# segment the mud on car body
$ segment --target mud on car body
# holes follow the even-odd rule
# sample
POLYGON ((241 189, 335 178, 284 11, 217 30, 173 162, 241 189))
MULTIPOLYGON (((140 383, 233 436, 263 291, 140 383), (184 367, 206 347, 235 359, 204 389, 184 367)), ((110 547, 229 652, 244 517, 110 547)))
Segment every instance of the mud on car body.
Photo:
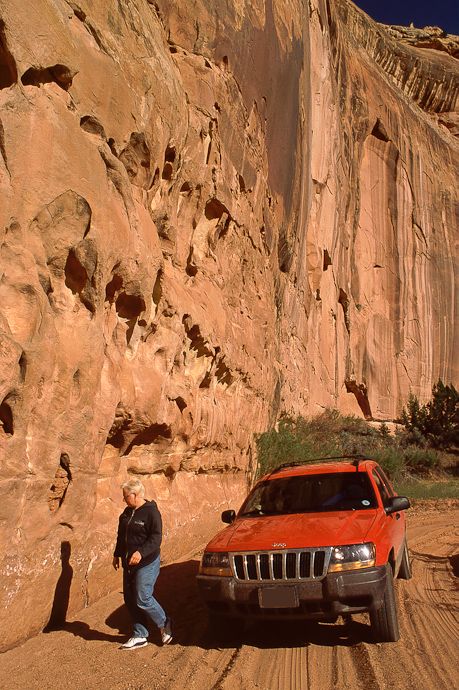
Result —
POLYGON ((372 460, 345 461, 281 466, 259 481, 249 494, 238 513, 230 510, 222 512, 222 520, 230 524, 209 542, 203 555, 197 581, 200 594, 207 605, 214 626, 224 627, 233 619, 268 618, 334 620, 340 615, 368 612, 375 639, 379 641, 395 641, 400 639, 394 589, 394 578, 410 579, 411 575, 406 539, 404 510, 410 507, 409 499, 396 495, 382 469, 372 460))

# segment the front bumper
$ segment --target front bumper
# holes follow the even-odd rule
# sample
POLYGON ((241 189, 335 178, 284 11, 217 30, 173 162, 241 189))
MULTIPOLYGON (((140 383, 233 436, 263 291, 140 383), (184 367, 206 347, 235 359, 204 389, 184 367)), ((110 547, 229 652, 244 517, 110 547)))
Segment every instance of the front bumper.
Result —
POLYGON ((386 585, 386 572, 385 565, 358 570, 327 574, 322 580, 295 581, 239 582, 232 577, 222 577, 203 575, 197 575, 198 591, 210 610, 216 613, 238 617, 287 618, 332 619, 342 614, 374 611, 380 608, 382 604, 386 585), (299 606, 292 608, 261 608, 259 604, 259 590, 263 588, 284 588, 296 587, 299 606))

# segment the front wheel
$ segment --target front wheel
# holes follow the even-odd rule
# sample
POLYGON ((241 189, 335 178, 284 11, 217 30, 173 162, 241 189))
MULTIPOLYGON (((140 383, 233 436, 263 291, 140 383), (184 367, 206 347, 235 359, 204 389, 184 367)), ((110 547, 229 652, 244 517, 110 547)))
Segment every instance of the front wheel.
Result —
POLYGON ((398 575, 398 578, 408 580, 412 578, 412 573, 411 566, 409 558, 409 554, 407 545, 405 540, 404 547, 403 555, 402 557, 398 575))
POLYGON ((398 641, 400 637, 397 611, 395 597, 394 580, 391 566, 388 562, 386 565, 386 587, 381 608, 376 611, 370 613, 370 621, 374 637, 377 642, 394 642, 398 641))

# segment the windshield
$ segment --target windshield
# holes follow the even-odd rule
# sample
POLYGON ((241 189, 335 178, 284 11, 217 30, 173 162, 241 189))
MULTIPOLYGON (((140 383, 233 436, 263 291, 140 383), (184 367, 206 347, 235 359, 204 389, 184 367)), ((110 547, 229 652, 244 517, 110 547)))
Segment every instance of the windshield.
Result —
POLYGON ((348 473, 331 473, 311 475, 299 475, 290 477, 267 480, 257 485, 242 506, 239 517, 248 516, 354 510, 365 510, 377 508, 376 497, 370 480, 367 474, 362 472, 348 473))

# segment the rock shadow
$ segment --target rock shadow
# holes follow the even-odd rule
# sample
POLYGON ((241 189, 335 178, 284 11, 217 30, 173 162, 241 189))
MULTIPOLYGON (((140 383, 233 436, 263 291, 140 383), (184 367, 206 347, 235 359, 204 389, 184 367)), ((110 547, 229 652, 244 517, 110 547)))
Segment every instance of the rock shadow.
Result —
POLYGON ((61 629, 85 640, 90 641, 104 641, 115 642, 119 644, 123 643, 126 639, 127 631, 125 633, 113 634, 105 633, 99 630, 90 627, 87 623, 80 621, 75 621, 71 622, 67 622, 61 629))

